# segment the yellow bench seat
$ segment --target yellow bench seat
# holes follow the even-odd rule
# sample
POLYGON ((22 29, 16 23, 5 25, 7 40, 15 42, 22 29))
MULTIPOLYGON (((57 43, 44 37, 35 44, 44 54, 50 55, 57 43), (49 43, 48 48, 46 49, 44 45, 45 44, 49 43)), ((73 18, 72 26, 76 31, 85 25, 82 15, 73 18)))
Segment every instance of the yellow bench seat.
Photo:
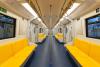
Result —
POLYGON ((23 62, 24 64, 24 62, 27 58, 32 52, 33 51, 35 50, 36 46, 29 46, 27 47, 26 47, 20 51, 12 57, 3 63, 0 67, 20 67, 23 62))
POLYGON ((41 42, 46 38, 46 34, 42 33, 39 33, 38 36, 38 41, 41 42))
POLYGON ((72 55, 82 66, 83 67, 100 67, 100 64, 87 55, 79 49, 77 47, 70 45, 65 46, 67 49, 72 55))
POLYGON ((57 33, 55 36, 55 37, 58 41, 63 42, 63 37, 64 37, 62 33, 57 33))

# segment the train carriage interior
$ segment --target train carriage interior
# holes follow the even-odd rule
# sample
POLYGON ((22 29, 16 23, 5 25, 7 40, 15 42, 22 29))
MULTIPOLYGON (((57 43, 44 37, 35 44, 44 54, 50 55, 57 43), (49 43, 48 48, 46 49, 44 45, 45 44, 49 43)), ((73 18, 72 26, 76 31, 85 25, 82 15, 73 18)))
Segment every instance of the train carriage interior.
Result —
POLYGON ((0 67, 100 67, 100 0, 0 0, 0 67))

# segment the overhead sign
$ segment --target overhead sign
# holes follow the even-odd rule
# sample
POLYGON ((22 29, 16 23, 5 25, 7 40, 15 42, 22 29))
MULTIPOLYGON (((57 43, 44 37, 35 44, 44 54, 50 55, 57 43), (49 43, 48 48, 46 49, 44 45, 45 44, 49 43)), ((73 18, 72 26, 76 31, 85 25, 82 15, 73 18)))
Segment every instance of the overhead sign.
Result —
POLYGON ((0 11, 6 13, 7 13, 7 10, 4 8, 0 7, 0 11))

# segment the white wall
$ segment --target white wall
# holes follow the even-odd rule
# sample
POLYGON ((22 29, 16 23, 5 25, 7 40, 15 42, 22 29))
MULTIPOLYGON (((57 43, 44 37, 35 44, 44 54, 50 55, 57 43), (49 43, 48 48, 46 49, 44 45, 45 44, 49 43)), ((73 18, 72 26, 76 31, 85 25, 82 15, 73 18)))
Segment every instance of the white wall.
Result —
POLYGON ((83 35, 83 27, 82 20, 77 20, 79 21, 75 20, 74 19, 73 25, 74 23, 74 30, 73 30, 75 34, 75 36, 79 35, 83 35))
POLYGON ((28 20, 24 19, 21 19, 19 23, 19 35, 22 35, 27 36, 27 31, 28 33, 27 29, 28 31, 28 22, 29 24, 28 20))
POLYGON ((68 23, 70 24, 66 25, 67 30, 66 37, 66 43, 71 42, 74 36, 74 30, 73 32, 74 28, 71 27, 73 27, 73 23, 68 23))
POLYGON ((44 28, 44 32, 47 36, 49 31, 48 29, 49 28, 44 28))
POLYGON ((28 37, 31 42, 35 42, 36 41, 35 37, 36 39, 36 32, 35 28, 36 30, 35 26, 36 27, 33 23, 29 23, 28 30, 28 37))

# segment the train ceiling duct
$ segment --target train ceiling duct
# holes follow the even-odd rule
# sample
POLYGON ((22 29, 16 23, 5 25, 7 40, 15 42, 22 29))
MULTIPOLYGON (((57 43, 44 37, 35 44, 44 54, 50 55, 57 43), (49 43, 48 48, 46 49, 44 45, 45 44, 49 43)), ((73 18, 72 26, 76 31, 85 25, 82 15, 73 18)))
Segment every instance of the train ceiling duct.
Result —
POLYGON ((59 20, 71 6, 75 1, 76 0, 27 0, 28 2, 34 10, 42 20, 46 26, 50 29, 54 27, 58 22, 59 20))

